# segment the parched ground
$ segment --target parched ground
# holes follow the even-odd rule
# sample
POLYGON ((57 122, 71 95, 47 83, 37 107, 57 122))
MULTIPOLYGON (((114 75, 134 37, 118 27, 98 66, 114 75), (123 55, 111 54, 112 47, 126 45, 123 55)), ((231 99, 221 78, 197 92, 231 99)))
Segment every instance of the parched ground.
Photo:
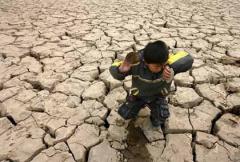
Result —
POLYGON ((172 0, 0 0, 0 162, 41 162, 46 161, 55 162, 174 162, 240 162, 240 32, 240 0, 186 0, 182 1, 172 0), (119 105, 124 101, 131 84, 131 78, 127 78, 122 82, 113 79, 110 75, 108 69, 115 59, 122 59, 127 52, 131 51, 131 45, 135 44, 137 49, 141 49, 150 41, 160 40, 166 41, 172 52, 183 49, 189 52, 194 58, 193 68, 188 72, 176 75, 169 100, 171 116, 162 131, 152 129, 149 120, 149 110, 146 108, 141 111, 138 118, 133 121, 123 121, 116 111, 119 105))

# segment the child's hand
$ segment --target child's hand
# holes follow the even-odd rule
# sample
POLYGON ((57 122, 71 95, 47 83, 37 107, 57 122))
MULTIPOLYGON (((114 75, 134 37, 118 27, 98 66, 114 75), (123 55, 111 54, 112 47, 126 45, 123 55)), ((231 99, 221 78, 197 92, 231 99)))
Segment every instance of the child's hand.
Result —
POLYGON ((173 69, 171 69, 167 64, 164 68, 163 73, 163 79, 167 81, 167 82, 171 82, 174 76, 174 72, 173 69))
POLYGON ((120 72, 125 73, 129 71, 132 65, 133 64, 137 64, 135 63, 139 62, 139 58, 137 53, 135 52, 131 52, 127 54, 124 61, 119 68, 120 72))
POLYGON ((124 61, 119 67, 119 71, 122 73, 125 73, 129 71, 131 67, 131 64, 129 63, 125 60, 124 61))

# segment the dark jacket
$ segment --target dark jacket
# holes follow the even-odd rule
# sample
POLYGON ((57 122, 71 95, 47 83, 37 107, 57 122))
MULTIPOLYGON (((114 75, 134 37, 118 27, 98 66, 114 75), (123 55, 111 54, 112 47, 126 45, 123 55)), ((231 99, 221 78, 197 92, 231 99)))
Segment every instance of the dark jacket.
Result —
MULTIPOLYGON (((125 76, 132 75, 132 87, 131 89, 133 94, 141 97, 160 96, 165 96, 169 94, 171 82, 166 82, 163 78, 163 70, 158 73, 152 73, 145 64, 143 58, 143 51, 139 52, 140 61, 132 66, 129 72, 125 73, 121 73, 119 70, 119 66, 121 65, 122 61, 115 61, 110 68, 110 72, 113 77, 118 80, 124 80, 125 76)), ((180 56, 175 55, 179 58, 173 57, 170 56, 174 56, 174 54, 170 55, 168 63, 171 68, 173 69, 174 73, 175 74, 189 70, 192 66, 193 60, 191 56, 185 52, 186 53, 180 56)))

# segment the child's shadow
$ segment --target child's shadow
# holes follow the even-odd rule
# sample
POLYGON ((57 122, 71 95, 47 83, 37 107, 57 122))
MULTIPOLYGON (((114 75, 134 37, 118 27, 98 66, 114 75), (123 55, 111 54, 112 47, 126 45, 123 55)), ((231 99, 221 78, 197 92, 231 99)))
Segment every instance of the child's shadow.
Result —
POLYGON ((153 161, 145 145, 149 142, 148 141, 144 135, 142 131, 138 126, 137 129, 134 125, 134 120, 130 121, 128 128, 127 128, 129 132, 127 138, 127 142, 128 146, 124 151, 123 149, 123 154, 126 159, 128 159, 128 162, 151 162, 153 161))

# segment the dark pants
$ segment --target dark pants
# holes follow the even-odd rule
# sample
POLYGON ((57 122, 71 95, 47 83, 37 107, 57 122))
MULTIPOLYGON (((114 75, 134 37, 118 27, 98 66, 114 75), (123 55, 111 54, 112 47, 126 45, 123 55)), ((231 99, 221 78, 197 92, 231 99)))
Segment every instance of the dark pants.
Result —
POLYGON ((164 97, 160 97, 142 98, 134 96, 128 96, 127 99, 127 101, 120 106, 118 110, 118 113, 125 119, 131 119, 137 117, 139 111, 146 105, 150 108, 151 112, 150 118, 153 126, 159 126, 164 123, 167 118, 169 117, 170 113, 169 114, 168 104, 165 98, 164 97))

